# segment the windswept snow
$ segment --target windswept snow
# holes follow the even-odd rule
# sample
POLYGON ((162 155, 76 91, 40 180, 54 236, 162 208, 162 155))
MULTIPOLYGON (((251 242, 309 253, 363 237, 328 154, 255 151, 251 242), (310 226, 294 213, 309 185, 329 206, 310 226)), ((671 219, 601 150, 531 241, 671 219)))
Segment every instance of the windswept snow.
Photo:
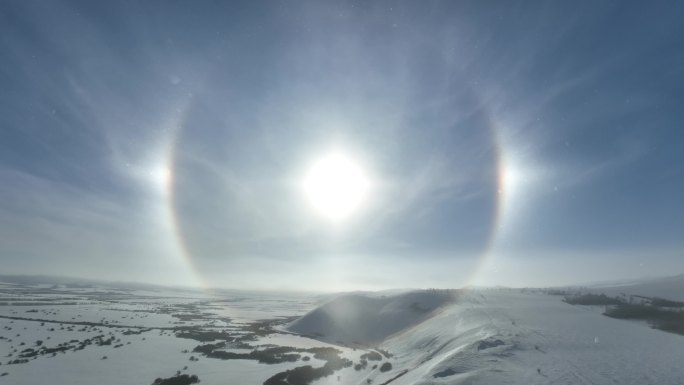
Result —
MULTIPOLYGON (((392 369, 384 374, 378 370, 360 373, 347 369, 341 372, 344 383, 403 384, 617 384, 681 384, 684 377, 684 337, 652 329, 642 324, 605 317, 593 309, 563 303, 559 297, 536 292, 503 289, 499 290, 476 290, 460 296, 457 302, 443 307, 430 318, 420 320, 413 318, 411 322, 402 320, 411 312, 395 313, 398 319, 382 318, 391 325, 406 325, 379 345, 380 349, 392 353, 392 369)), ((329 335, 347 336, 351 333, 350 318, 358 323, 353 325, 363 331, 359 336, 370 335, 377 339, 381 337, 374 325, 362 325, 364 321, 377 322, 378 316, 334 318, 344 310, 352 314, 369 311, 373 314, 382 313, 382 306, 373 307, 378 302, 356 297, 346 297, 339 303, 334 301, 306 315, 307 332, 324 328, 329 335), (342 325, 341 331, 334 330, 335 325, 342 325), (325 320, 321 325, 312 325, 319 320, 325 320)), ((336 383, 331 379, 322 379, 319 384, 336 383)))

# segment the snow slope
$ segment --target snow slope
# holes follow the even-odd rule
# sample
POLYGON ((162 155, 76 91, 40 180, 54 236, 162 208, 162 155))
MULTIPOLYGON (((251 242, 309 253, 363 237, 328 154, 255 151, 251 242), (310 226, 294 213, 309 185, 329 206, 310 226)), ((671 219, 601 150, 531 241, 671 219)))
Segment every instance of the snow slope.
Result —
POLYGON ((415 291, 389 296, 376 297, 357 294, 348 294, 337 297, 313 310, 289 325, 286 330, 299 334, 315 337, 319 340, 348 345, 373 346, 390 336, 428 319, 441 307, 455 300, 455 291, 415 291))
MULTIPOLYGON (((462 296, 457 302, 444 307, 433 316, 391 335, 379 347, 395 355, 388 360, 393 368, 385 374, 377 370, 355 372, 351 368, 341 372, 342 384, 367 384, 369 379, 374 384, 568 384, 682 384, 684 380, 684 337, 652 329, 643 324, 604 317, 596 310, 562 303, 559 297, 515 290, 476 290, 462 296)), ((345 305, 362 304, 364 309, 372 309, 368 301, 356 298, 346 300, 345 305)), ((338 383, 334 378, 324 378, 315 384, 338 383)), ((334 325, 336 320, 325 319, 325 325, 334 325)))

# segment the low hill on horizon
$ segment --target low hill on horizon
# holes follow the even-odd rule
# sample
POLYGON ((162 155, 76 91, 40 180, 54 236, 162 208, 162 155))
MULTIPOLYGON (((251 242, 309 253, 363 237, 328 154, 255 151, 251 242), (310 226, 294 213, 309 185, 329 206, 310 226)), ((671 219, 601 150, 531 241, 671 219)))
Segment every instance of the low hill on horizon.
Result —
POLYGON ((648 297, 654 297, 677 301, 684 301, 684 274, 675 276, 652 278, 627 282, 620 284, 614 284, 598 285, 590 287, 590 291, 605 294, 611 296, 616 296, 621 294, 632 295, 636 295, 648 297))

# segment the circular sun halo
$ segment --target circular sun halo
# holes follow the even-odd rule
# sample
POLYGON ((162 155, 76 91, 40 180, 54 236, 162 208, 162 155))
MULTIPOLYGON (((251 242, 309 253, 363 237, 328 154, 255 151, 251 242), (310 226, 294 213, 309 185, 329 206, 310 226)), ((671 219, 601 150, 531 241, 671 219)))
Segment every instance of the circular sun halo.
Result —
POLYGON ((305 194, 314 208, 324 216, 334 221, 340 221, 347 218, 361 207, 365 200, 369 189, 369 182, 362 168, 355 161, 340 153, 332 153, 315 162, 306 175, 303 184, 305 194))

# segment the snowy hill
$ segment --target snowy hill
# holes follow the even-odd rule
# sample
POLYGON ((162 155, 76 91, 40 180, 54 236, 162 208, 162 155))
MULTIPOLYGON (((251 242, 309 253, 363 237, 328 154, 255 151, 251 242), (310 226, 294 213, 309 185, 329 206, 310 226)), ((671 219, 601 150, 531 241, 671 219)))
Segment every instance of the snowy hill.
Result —
POLYGON ((407 329, 433 316, 438 309, 456 299, 456 291, 415 291, 396 295, 376 297, 357 294, 346 294, 333 299, 312 311, 290 324, 287 329, 298 334, 310 336, 325 341, 336 343, 369 346, 377 344, 390 336, 407 329))
MULTIPOLYGON (((433 303, 433 311, 421 317, 405 307, 411 297, 428 300, 429 295, 410 293, 405 297, 373 298, 357 296, 343 296, 312 311, 290 326, 291 330, 321 331, 322 338, 366 338, 368 342, 383 340, 378 347, 392 355, 387 361, 393 366, 388 372, 346 369, 340 372, 344 384, 364 384, 368 383, 400 385, 425 384, 680 384, 684 374, 684 337, 650 328, 642 323, 613 319, 602 315, 600 309, 566 304, 559 297, 510 289, 477 290, 461 293, 457 301, 433 303), (384 327, 391 328, 392 333, 380 333, 384 327)), ((319 384, 336 383, 332 378, 319 384)))
POLYGON ((426 383, 475 384, 680 384, 684 371, 679 363, 684 362, 684 337, 652 329, 640 323, 602 317, 601 312, 579 306, 571 306, 560 301, 558 297, 512 290, 483 290, 470 292, 453 305, 414 328, 385 341, 381 347, 395 354, 393 376, 405 372, 402 376, 393 381, 392 385, 426 383))

